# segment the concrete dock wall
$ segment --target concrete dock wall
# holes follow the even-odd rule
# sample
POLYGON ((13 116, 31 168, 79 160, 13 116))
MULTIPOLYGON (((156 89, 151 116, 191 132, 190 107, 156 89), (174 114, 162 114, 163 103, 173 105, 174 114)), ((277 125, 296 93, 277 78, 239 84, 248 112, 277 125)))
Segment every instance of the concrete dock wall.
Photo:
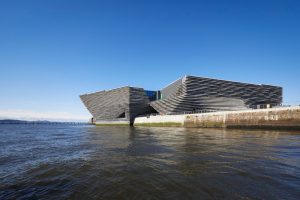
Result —
POLYGON ((255 110, 234 111, 218 112, 197 114, 177 115, 163 115, 144 117, 139 117, 135 119, 135 125, 141 125, 145 124, 147 125, 160 126, 161 123, 164 126, 168 125, 168 123, 172 124, 177 124, 178 126, 189 127, 208 127, 231 128, 269 128, 296 129, 300 129, 300 109, 299 105, 294 107, 275 108, 255 110))
POLYGON ((116 120, 112 121, 104 120, 99 120, 93 123, 96 125, 101 126, 130 126, 130 121, 128 120, 116 120))
POLYGON ((155 116, 139 117, 135 118, 134 125, 135 126, 184 126, 184 122, 186 117, 185 115, 157 115, 155 116))

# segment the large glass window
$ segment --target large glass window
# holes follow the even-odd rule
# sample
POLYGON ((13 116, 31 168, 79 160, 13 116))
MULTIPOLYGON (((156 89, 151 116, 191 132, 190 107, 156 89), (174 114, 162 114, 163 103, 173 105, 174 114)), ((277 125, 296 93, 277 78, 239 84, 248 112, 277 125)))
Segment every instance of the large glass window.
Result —
POLYGON ((155 91, 151 91, 145 90, 146 95, 148 96, 150 101, 154 101, 157 100, 157 92, 155 91))

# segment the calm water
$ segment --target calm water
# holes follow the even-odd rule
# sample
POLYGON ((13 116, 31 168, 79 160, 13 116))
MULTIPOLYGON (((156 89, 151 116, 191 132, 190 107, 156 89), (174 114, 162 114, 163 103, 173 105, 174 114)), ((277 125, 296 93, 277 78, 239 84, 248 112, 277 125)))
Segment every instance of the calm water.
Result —
POLYGON ((59 125, 0 125, 0 199, 147 199, 300 199, 300 132, 275 131, 202 129, 106 127, 59 125))

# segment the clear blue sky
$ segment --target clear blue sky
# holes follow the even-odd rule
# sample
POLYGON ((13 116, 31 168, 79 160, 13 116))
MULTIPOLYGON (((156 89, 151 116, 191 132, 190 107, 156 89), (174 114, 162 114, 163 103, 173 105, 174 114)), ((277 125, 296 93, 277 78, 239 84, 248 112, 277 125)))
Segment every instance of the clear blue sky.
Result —
POLYGON ((202 76, 246 82, 279 85, 284 88, 284 102, 288 104, 300 104, 300 0, 258 0, 194 1, 184 0, 180 1, 170 0, 126 1, 56 0, 30 1, 0 0, 0 110, 23 110, 39 112, 65 112, 77 115, 89 115, 80 101, 79 94, 127 85, 136 86, 156 90, 185 74, 202 76))

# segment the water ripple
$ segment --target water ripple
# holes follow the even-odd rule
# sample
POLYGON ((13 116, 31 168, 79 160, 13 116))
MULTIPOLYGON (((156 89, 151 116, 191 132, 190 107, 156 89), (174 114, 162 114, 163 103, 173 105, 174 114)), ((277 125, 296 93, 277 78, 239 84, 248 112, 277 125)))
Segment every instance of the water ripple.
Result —
POLYGON ((300 195, 300 136, 299 132, 275 131, 206 129, 108 127, 57 125, 1 125, 0 130, 1 141, 0 158, 0 199, 147 199, 297 199, 300 195))

